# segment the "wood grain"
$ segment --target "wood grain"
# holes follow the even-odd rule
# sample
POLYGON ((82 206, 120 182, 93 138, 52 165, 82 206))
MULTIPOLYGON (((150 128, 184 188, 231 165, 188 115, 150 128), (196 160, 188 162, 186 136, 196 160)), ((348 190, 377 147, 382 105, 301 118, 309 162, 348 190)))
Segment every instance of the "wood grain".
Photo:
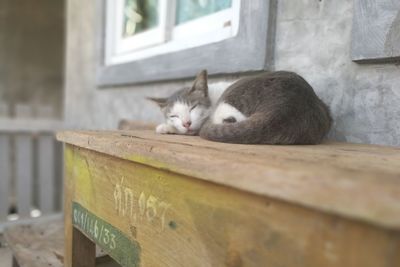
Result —
MULTIPOLYGON (((66 267, 72 267, 73 235, 72 212, 72 204, 74 193, 75 184, 75 180, 68 177, 72 177, 75 168, 68 168, 65 161, 64 168, 64 215, 65 213, 64 220, 65 229, 64 233, 65 243, 64 253, 65 251, 64 259, 64 263, 66 267)), ((64 149, 64 160, 66 160, 67 151, 64 149)))
MULTIPOLYGON (((67 144, 65 155, 68 186, 70 200, 78 203, 100 218, 106 221, 121 231, 129 238, 140 245, 140 266, 191 266, 195 267, 220 266, 234 267, 239 266, 330 267, 400 267, 400 236, 398 231, 388 229, 303 207, 299 205, 278 200, 270 197, 257 195, 162 169, 73 146, 67 144)), ((65 220, 71 220, 72 214, 67 215, 65 220)), ((196 153, 202 150, 196 147, 196 153)), ((118 249, 118 241, 114 248, 118 249)))
POLYGON ((263 196, 274 198, 328 213, 342 216, 395 230, 400 230, 400 148, 342 143, 329 143, 316 146, 267 146, 236 145, 208 142, 197 137, 166 135, 157 135, 150 131, 108 132, 91 132, 62 132, 57 135, 58 139, 66 143, 146 165, 170 172, 181 174, 263 196))
POLYGON ((96 247, 94 243, 82 233, 74 227, 72 230, 73 231, 72 238, 73 247, 72 248, 72 266, 83 267, 95 267, 96 265, 95 249, 96 247))

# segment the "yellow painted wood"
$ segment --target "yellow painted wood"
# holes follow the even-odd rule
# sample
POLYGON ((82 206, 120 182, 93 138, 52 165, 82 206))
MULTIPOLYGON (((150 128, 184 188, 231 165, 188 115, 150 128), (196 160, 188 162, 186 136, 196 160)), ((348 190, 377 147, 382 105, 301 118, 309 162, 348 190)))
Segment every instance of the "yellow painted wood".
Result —
MULTIPOLYGON (((250 192, 249 188, 234 188, 234 183, 227 187, 220 181, 206 181, 187 176, 184 172, 190 169, 200 173, 195 161, 186 161, 186 168, 181 164, 182 156, 173 153, 185 146, 187 157, 191 153, 204 156, 206 152, 218 163, 225 159, 227 165, 219 165, 221 169, 231 168, 226 174, 242 173, 241 178, 249 183, 260 181, 259 186, 285 186, 284 182, 273 184, 269 178, 272 174, 266 161, 265 172, 260 172, 258 181, 250 169, 248 177, 241 172, 243 158, 238 157, 236 165, 228 152, 212 152, 214 148, 197 149, 179 144, 166 145, 171 148, 169 161, 157 159, 148 155, 162 151, 164 143, 151 141, 153 147, 150 152, 147 145, 138 138, 110 135, 114 149, 99 135, 86 133, 86 143, 69 139, 64 135, 59 138, 75 144, 66 146, 65 156, 66 164, 66 217, 67 239, 71 237, 72 202, 77 202, 96 216, 107 222, 140 245, 140 266, 227 266, 231 267, 248 266, 325 267, 400 267, 400 238, 395 216, 389 216, 386 209, 383 213, 384 219, 392 219, 390 227, 378 220, 359 220, 360 215, 350 219, 346 216, 339 216, 324 209, 309 208, 297 203, 282 201, 264 194, 250 192), (81 148, 75 145, 89 147, 93 150, 81 148), (268 183, 260 182, 265 176, 268 183), (181 173, 177 170, 186 170, 181 173)), ((280 172, 277 179, 301 179, 298 175, 290 174, 296 164, 289 160, 287 178, 280 172)), ((394 182, 396 173, 392 169, 383 174, 383 182, 394 182)), ((326 183, 320 195, 329 193, 331 180, 322 175, 326 183)), ((373 176, 366 176, 364 188, 373 185, 373 176)), ((303 177, 303 182, 315 187, 310 177, 303 177)), ((283 147, 283 154, 290 158, 292 150, 283 147)), ((202 164, 206 177, 212 173, 202 164)), ((252 156, 246 151, 247 162, 251 163, 252 156)), ((313 149, 319 148, 305 148, 305 156, 313 149)), ((216 168, 208 158, 211 171, 216 168)), ((70 266, 70 258, 66 257, 66 266, 70 266)), ((384 203, 380 202, 374 209, 381 208, 384 203)), ((299 160, 309 157, 298 155, 299 160)), ((230 180, 228 175, 223 181, 230 180)), ((389 194, 398 190, 394 188, 389 194)), ((342 184, 343 188, 350 185, 342 184)), ((273 154, 268 156, 273 159, 273 154)))
POLYGON ((237 145, 210 142, 197 137, 155 134, 151 131, 139 131, 97 132, 62 132, 57 135, 58 139, 69 144, 110 155, 114 157, 199 179, 263 196, 281 200, 323 212, 384 227, 396 231, 400 230, 400 148, 342 143, 330 143, 314 146, 299 146, 237 145))

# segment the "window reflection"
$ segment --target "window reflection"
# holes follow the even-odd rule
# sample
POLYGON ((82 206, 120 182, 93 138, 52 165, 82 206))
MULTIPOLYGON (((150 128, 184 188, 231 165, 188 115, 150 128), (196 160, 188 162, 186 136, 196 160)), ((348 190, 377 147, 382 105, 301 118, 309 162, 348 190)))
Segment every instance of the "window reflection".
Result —
POLYGON ((129 37, 141 32, 154 28, 158 25, 158 0, 125 0, 124 7, 124 22, 123 37, 129 37))
POLYGON ((232 0, 177 0, 176 21, 176 25, 181 24, 185 22, 211 14, 232 7, 232 0))

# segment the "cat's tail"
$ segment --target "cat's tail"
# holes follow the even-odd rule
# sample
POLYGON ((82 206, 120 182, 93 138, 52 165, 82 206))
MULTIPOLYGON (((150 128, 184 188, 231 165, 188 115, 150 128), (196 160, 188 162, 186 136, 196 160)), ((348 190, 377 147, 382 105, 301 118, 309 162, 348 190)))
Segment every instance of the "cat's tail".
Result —
POLYGON ((328 119, 326 123, 318 116, 314 116, 314 118, 304 122, 302 126, 297 121, 290 121, 290 118, 281 118, 261 113, 256 113, 241 122, 232 123, 214 124, 210 119, 203 125, 200 131, 200 136, 205 139, 218 142, 242 144, 278 144, 282 145, 299 144, 316 144, 321 142, 329 130, 331 123, 330 115, 327 113, 328 119))
POLYGON ((276 143, 277 141, 275 137, 266 135, 272 135, 269 130, 264 128, 265 122, 265 115, 259 114, 254 114, 244 120, 239 122, 231 123, 215 124, 209 119, 202 127, 200 131, 200 136, 205 139, 212 141, 228 143, 247 144, 254 144, 267 143, 266 140, 269 139, 268 143, 276 143))

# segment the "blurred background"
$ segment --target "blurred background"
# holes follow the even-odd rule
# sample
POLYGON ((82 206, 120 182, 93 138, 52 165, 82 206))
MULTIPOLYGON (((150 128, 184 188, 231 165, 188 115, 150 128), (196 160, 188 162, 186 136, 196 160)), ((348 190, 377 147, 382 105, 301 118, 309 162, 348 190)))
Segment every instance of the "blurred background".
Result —
POLYGON ((41 0, 37 1, 13 0, 0 0, 0 7, 0 225, 5 222, 19 219, 39 216, 43 213, 50 213, 61 210, 61 159, 62 153, 61 146, 54 141, 54 131, 62 128, 63 122, 65 31, 65 5, 64 1, 41 0))
POLYGON ((359 0, 289 0, 267 1, 213 0, 162 1, 152 0, 103 1, 88 0, 0 0, 0 225, 10 221, 61 211, 62 183, 62 148, 54 139, 55 131, 65 129, 117 129, 122 119, 154 123, 163 120, 156 106, 144 100, 146 96, 166 96, 183 86, 190 85, 195 73, 203 68, 209 69, 211 85, 223 82, 228 84, 239 78, 265 70, 293 70, 304 77, 331 109, 335 122, 330 135, 331 140, 396 146, 400 146, 400 79, 398 29, 400 31, 399 2, 387 0, 378 1, 366 7, 359 0), (365 18, 355 16, 361 9, 370 14, 365 18))

